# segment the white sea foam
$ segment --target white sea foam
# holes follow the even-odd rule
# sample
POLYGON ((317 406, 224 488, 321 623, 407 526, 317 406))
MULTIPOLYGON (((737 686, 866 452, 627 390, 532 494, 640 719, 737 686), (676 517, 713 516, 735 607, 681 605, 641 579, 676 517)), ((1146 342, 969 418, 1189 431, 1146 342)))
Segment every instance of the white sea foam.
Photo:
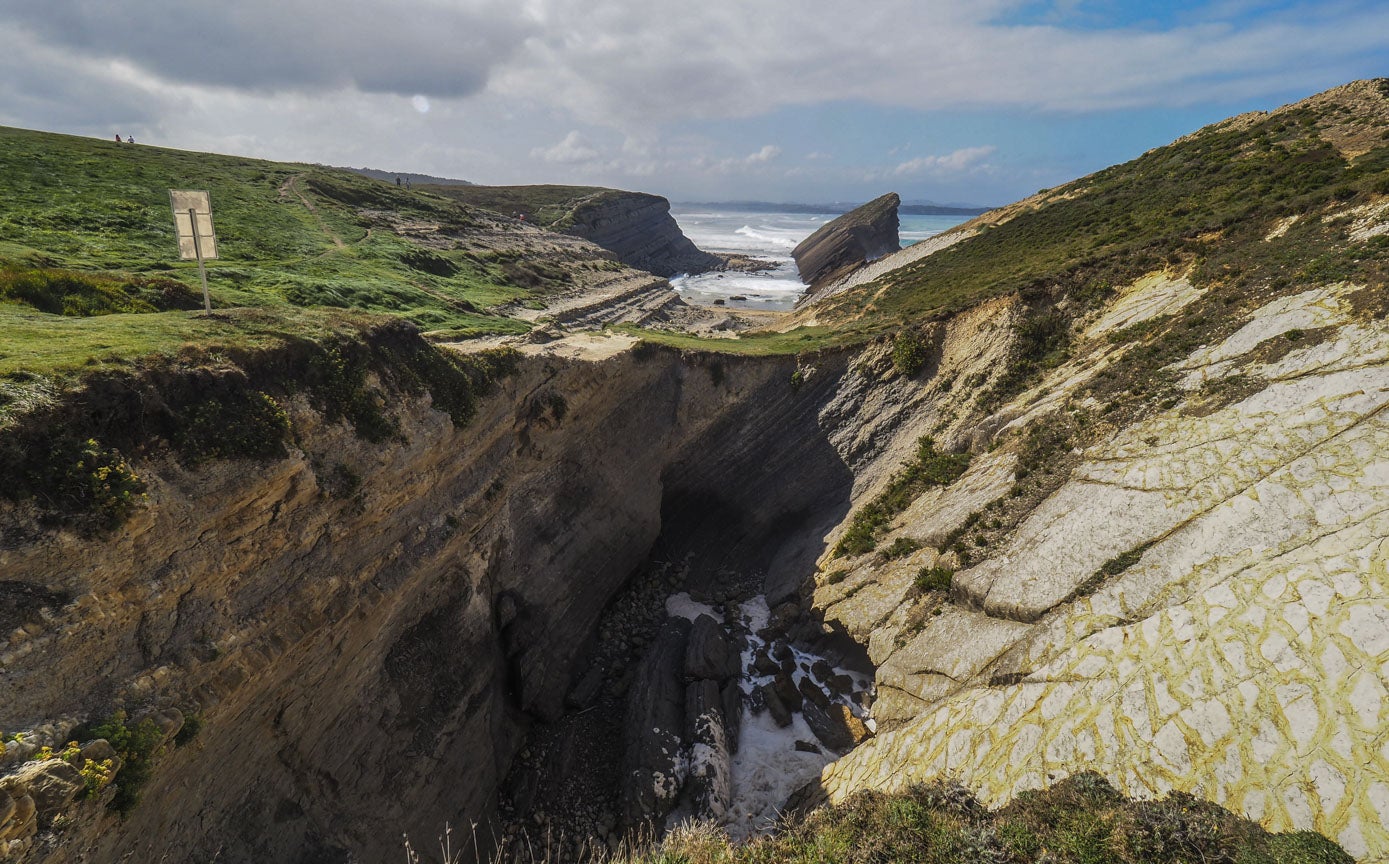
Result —
POLYGON ((692 622, 701 615, 708 615, 722 622, 722 617, 712 606, 693 600, 688 593, 682 592, 667 596, 665 603, 666 612, 669 617, 676 617, 685 618, 692 622))
MULTIPOLYGON (((671 280, 673 287, 690 302, 707 304, 721 299, 728 308, 788 310, 805 291, 790 251, 834 216, 813 214, 725 212, 673 208, 672 213, 684 233, 700 248, 710 252, 740 254, 766 261, 774 266, 758 273, 710 273, 693 276, 681 275, 671 280)), ((899 234, 903 247, 935 235, 962 221, 956 216, 900 216, 899 234)))

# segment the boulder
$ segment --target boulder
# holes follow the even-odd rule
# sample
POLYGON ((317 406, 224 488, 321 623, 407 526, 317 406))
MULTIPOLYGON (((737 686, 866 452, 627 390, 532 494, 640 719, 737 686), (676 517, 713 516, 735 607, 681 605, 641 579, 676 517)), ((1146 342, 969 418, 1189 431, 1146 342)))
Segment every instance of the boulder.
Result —
POLYGON ((779 670, 780 665, 771 655, 768 648, 764 645, 757 649, 752 662, 752 669, 759 675, 774 675, 779 670))
POLYGON ((809 676, 800 678, 797 688, 806 701, 811 702, 823 709, 828 710, 830 706, 830 699, 822 689, 815 684, 809 676))
POLYGON ((55 758, 28 763, 6 779, 13 784, 12 790, 24 790, 33 800, 39 825, 49 825, 54 818, 69 806, 84 787, 84 781, 78 770, 63 760, 55 758))
POLYGON ((676 803, 683 777, 680 762, 686 716, 683 670, 690 623, 684 619, 672 618, 666 621, 638 665, 628 695, 625 722, 624 774, 622 812, 628 826, 634 827, 663 818, 676 803))
POLYGON ((793 719, 791 709, 781 700, 772 684, 763 684, 755 691, 759 701, 768 711, 779 727, 785 728, 791 725, 793 719))
POLYGON ((0 790, 0 840, 4 840, 7 831, 13 823, 18 806, 13 796, 7 790, 0 790))
POLYGON ((693 622, 687 648, 685 662, 685 675, 695 678, 722 681, 738 675, 741 666, 739 653, 720 622, 710 615, 700 615, 693 622))
POLYGON ((96 739, 80 746, 80 754, 83 765, 87 761, 103 762, 108 760, 111 764, 113 772, 120 769, 123 761, 109 742, 105 739, 96 739))
POLYGON ((900 248, 898 209, 901 200, 896 193, 889 193, 842 215, 821 227, 792 250, 802 282, 810 286, 810 294, 868 262, 900 248))
POLYGON ((0 819, 0 844, 31 836, 37 832, 36 805, 33 797, 14 785, 0 786, 0 805, 8 802, 4 809, 8 809, 8 815, 0 819))
POLYGON ((776 675, 771 685, 774 691, 784 705, 792 711, 800 710, 803 699, 802 695, 792 675, 786 672, 781 672, 776 675))
POLYGON ((723 702, 718 685, 712 680, 705 679, 691 683, 686 690, 686 740, 690 743, 689 774, 684 792, 689 810, 698 819, 718 821, 726 816, 732 800, 731 781, 731 760, 724 718, 723 702))
POLYGON ((864 724, 852 713, 848 707, 841 704, 834 704, 827 708, 823 708, 816 703, 807 701, 803 708, 805 720, 822 744, 836 753, 843 754, 868 737, 870 733, 864 724))

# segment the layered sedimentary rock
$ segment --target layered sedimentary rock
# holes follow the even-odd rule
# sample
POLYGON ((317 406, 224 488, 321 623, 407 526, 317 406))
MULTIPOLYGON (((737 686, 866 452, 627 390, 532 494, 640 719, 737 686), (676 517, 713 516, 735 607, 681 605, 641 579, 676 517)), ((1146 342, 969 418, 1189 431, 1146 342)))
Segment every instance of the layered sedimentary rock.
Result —
POLYGON ((682 232, 670 212, 670 203, 664 197, 643 193, 606 190, 582 199, 574 205, 568 217, 555 227, 565 232, 588 240, 610 251, 625 264, 665 277, 705 272, 723 265, 724 259, 698 249, 682 232))
MULTIPOLYGON (((1225 335, 1164 367, 1176 391, 1146 418, 1040 463, 1007 445, 976 457, 967 474, 948 489, 930 491, 894 520, 884 542, 908 537, 923 547, 891 563, 851 557, 846 575, 816 588, 816 603, 827 619, 865 642, 877 667, 879 735, 827 769, 823 781, 834 801, 866 788, 890 791, 943 776, 958 779, 994 805, 1078 771, 1096 770, 1129 795, 1160 795, 1174 789, 1214 800, 1277 831, 1317 829, 1366 862, 1389 860, 1389 755, 1382 747, 1389 706, 1389 543, 1389 338, 1382 288, 1335 284, 1285 292, 1249 312, 1225 335), (1036 494, 1018 480, 1028 471, 1061 470, 1010 531, 1008 509, 1036 494), (921 592, 920 573, 954 571, 952 593, 921 592)), ((1127 344, 1112 335, 1200 307, 1205 295, 1183 279, 1157 273, 1132 285, 1080 334, 1076 356, 971 432, 1001 442, 1029 440, 1105 406, 1083 397, 1087 387, 1123 374, 1127 344)))
MULTIPOLYGON (((388 859, 402 829, 418 839, 489 814, 493 795, 529 720, 556 716, 574 681, 573 659, 608 600, 661 533, 713 551, 706 567, 761 570, 775 606, 816 572, 812 613, 833 633, 860 642, 876 667, 878 735, 829 767, 823 781, 832 798, 949 775, 995 803, 1082 769, 1097 770, 1129 795, 1182 790, 1216 800, 1277 830, 1316 828, 1368 862, 1389 859, 1385 664, 1389 662, 1388 454, 1389 344, 1383 287, 1342 284, 1287 286, 1233 309, 1175 272, 1141 278, 1075 321, 1071 357, 985 417, 970 410, 1003 372, 1028 309, 1019 297, 996 298, 922 332, 928 360, 915 376, 895 372, 886 342, 857 353, 764 359, 573 349, 569 340, 528 348, 517 372, 463 429, 419 395, 392 397, 401 436, 373 445, 290 398, 297 444, 285 459, 186 466, 157 458, 137 465, 151 482, 150 502, 115 534, 93 537, 16 520, 0 554, 9 642, 0 654, 4 730, 34 730, 34 740, 6 743, 0 819, 11 860, 63 862, 211 855, 284 862, 315 856, 388 859), (140 803, 123 822, 75 793, 70 771, 30 766, 32 743, 58 744, 76 722, 120 707, 136 715, 173 706, 205 723, 199 738, 158 761, 140 803), (823 555, 852 525, 849 514, 883 488, 928 432, 942 449, 974 452, 964 476, 926 491, 887 523, 874 553, 823 555), (1224 329, 1150 373, 1171 395, 1139 409, 1093 395, 1155 384, 1124 376, 1179 321, 1224 329), (1040 458, 1038 442, 1059 428, 1091 431, 1040 458)), ((713 687, 669 689, 668 725, 713 748, 713 687)), ((727 654, 707 632, 662 665, 701 682, 726 672, 727 654)), ((831 738, 835 718, 792 682, 770 681, 767 703, 807 705, 831 738)), ((708 811, 721 801, 716 770, 699 789, 708 811)))
POLYGON ((895 193, 888 193, 838 217, 820 228, 795 247, 793 254, 802 282, 811 287, 807 299, 813 300, 817 291, 827 284, 846 275, 867 262, 898 250, 900 245, 898 210, 901 198, 895 193))
MULTIPOLYGON (((20 597, 0 660, 0 730, 30 732, 25 741, 6 744, 6 853, 10 860, 51 862, 213 857, 219 849, 227 860, 386 859, 398 853, 401 831, 423 842, 445 826, 488 820, 497 788, 531 719, 557 716, 572 682, 576 647, 589 637, 604 606, 665 528, 678 523, 691 531, 737 529, 729 553, 772 557, 791 514, 825 530, 841 517, 852 474, 821 415, 834 400, 847 356, 825 354, 807 385, 792 386, 797 359, 682 358, 676 352, 619 353, 601 361, 566 358, 552 346, 536 346, 467 427, 458 428, 427 399, 381 386, 400 433, 378 444, 362 440, 343 422, 329 422, 302 396, 285 395, 297 443, 284 459, 215 461, 195 468, 164 458, 135 463, 150 487, 148 503, 115 532, 93 535, 40 526, 21 510, 8 509, 0 562, 6 597, 20 597), (136 807, 123 820, 81 796, 36 813, 34 786, 20 771, 35 745, 61 746, 79 722, 126 710, 132 719, 169 706, 201 719, 202 729, 191 745, 165 748, 136 807), (66 826, 60 839, 48 831, 57 815, 66 826)), ((820 547, 810 539, 787 554, 811 562, 820 547)), ((162 377, 146 382, 148 399, 178 382, 162 377)))

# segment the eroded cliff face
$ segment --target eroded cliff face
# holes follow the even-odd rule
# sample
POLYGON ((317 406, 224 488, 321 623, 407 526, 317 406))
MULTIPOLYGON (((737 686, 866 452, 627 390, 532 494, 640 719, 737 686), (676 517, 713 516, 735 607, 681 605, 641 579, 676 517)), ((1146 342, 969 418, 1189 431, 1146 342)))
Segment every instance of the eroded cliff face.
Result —
POLYGON ((723 265, 725 259, 698 249, 683 233, 670 213, 670 202, 662 197, 644 193, 605 191, 578 202, 560 227, 565 232, 588 240, 610 251, 625 264, 664 277, 705 272, 723 265))
MULTIPOLYGON (((446 824, 488 823, 496 790, 531 719, 557 717, 570 684, 576 648, 589 638, 601 611, 668 524, 713 543, 732 526, 728 554, 811 565, 823 535, 845 512, 854 463, 871 459, 881 448, 845 437, 862 391, 845 387, 847 356, 826 354, 797 370, 796 359, 685 358, 667 350, 623 352, 599 361, 566 357, 552 346, 534 347, 471 423, 459 429, 425 397, 394 396, 400 435, 383 444, 364 443, 343 423, 329 423, 302 398, 289 402, 296 444, 283 460, 215 462, 193 470, 171 459, 137 464, 150 486, 149 502, 115 532, 95 537, 37 527, 9 536, 0 554, 6 589, 30 589, 0 659, 0 729, 36 731, 7 750, 3 856, 19 861, 203 860, 382 860, 399 853, 400 832, 431 838, 446 824), (50 796, 16 774, 40 743, 60 746, 77 722, 119 709, 133 717, 173 708, 204 723, 196 739, 160 758, 138 804, 124 820, 71 791, 50 796), (718 508, 688 507, 713 495, 718 508)), ((770 567, 771 593, 794 595, 795 567, 770 567)), ((878 423, 888 429, 899 415, 889 412, 878 423)))
POLYGON ((532 721, 558 719, 575 682, 575 658, 614 595, 663 534, 667 549, 709 549, 708 568, 761 571, 770 603, 800 597, 825 636, 857 640, 876 668, 878 736, 828 767, 821 781, 830 798, 952 776, 995 804, 1079 770, 1097 770, 1129 795, 1189 791, 1280 829, 1317 829, 1369 862, 1389 857, 1385 803, 1389 587, 1386 568, 1389 360, 1383 288, 1348 284, 1285 286, 1253 296, 1195 287, 1179 272, 1158 271, 1067 317, 1069 356, 1019 394, 1003 389, 1030 320, 1061 313, 1020 297, 1002 297, 914 331, 916 365, 903 372, 890 340, 850 353, 759 360, 623 348, 623 337, 578 337, 526 348, 518 370, 462 429, 420 396, 395 399, 402 437, 370 445, 299 400, 291 404, 297 442, 287 459, 214 463, 196 470, 158 459, 138 466, 152 482, 151 500, 119 532, 95 538, 35 527, 0 550, 10 640, 0 658, 5 730, 37 730, 31 741, 7 745, 0 823, 12 861, 100 861, 134 857, 380 860, 398 852, 399 831, 418 837, 490 817, 498 787, 532 721), (204 731, 159 761, 139 803, 124 822, 34 773, 31 743, 60 743, 73 724, 116 708, 201 715, 204 731), (863 506, 894 485, 926 434, 937 451, 973 454, 966 473, 923 490, 883 522, 870 552, 841 547, 863 506))
POLYGON ((1389 340, 1383 288, 1344 284, 1293 288, 1236 306, 1172 273, 1156 273, 1129 286, 1107 307, 1076 324, 1074 357, 982 422, 964 424, 932 410, 920 428, 946 438, 986 436, 968 472, 950 488, 928 491, 892 521, 879 543, 902 542, 909 553, 887 563, 875 555, 823 559, 814 605, 866 645, 877 668, 879 736, 827 768, 822 782, 834 801, 865 788, 891 791, 945 776, 961 781, 993 806, 1082 770, 1097 770, 1127 795, 1148 796, 1179 790, 1218 802, 1277 831, 1316 829, 1366 862, 1389 859, 1389 756, 1381 746, 1389 714, 1389 544, 1389 425, 1389 340), (1209 341, 1179 351, 1176 335, 1188 328, 1205 328, 1209 341), (1136 357, 1169 355, 1135 377, 1136 357), (1218 309, 1229 322, 1211 330, 1218 309))
POLYGON ((821 289, 852 272, 867 262, 899 250, 899 226, 898 209, 901 198, 895 193, 888 193, 836 218, 818 229, 795 247, 793 254, 802 281, 811 287, 805 302, 813 302, 821 289))

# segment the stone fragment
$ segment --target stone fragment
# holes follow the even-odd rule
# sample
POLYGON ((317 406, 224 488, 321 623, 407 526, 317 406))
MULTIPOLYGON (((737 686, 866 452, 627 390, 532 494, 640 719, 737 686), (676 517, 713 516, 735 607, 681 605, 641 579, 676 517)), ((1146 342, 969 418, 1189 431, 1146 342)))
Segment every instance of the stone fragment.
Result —
POLYGON ((781 699, 772 685, 764 684, 759 687, 757 691, 760 700, 779 727, 786 728, 792 724, 792 712, 781 699))
POLYGON ((622 812, 627 825, 632 828, 662 818, 675 805, 683 777, 679 768, 685 719, 685 686, 683 682, 684 658, 691 624, 683 618, 668 618, 638 665, 628 695, 625 722, 624 774, 622 812))
POLYGON ((8 829, 14 820, 14 816, 17 810, 17 805, 14 799, 8 791, 0 789, 0 838, 4 838, 8 829))
POLYGON ((841 754, 846 752, 870 735, 866 727, 845 705, 837 704, 825 709, 812 702, 807 702, 802 709, 807 723, 816 736, 828 749, 841 754))
POLYGON ((8 797, 14 808, 7 821, 0 825, 0 842, 14 841, 31 836, 37 832, 36 805, 33 797, 15 785, 10 785, 9 788, 0 789, 0 796, 8 797))
POLYGON ((805 700, 814 703, 823 709, 828 709, 830 705, 829 697, 807 676, 801 678, 798 684, 798 690, 805 700))
POLYGON ((589 707, 595 702, 602 687, 604 676, 601 666, 594 663, 571 689, 566 700, 570 707, 581 710, 589 707))
POLYGON ((821 748, 812 742, 797 739, 794 745, 794 749, 799 752, 802 752, 818 754, 822 753, 821 748))
POLYGON ((77 769, 63 760, 57 758, 27 763, 8 779, 15 784, 12 788, 24 789, 33 800, 39 825, 47 825, 69 805, 83 789, 83 779, 77 769))
POLYGON ((773 659, 767 649, 764 647, 758 650, 754 657, 753 664, 753 668, 756 673, 764 676, 775 675, 781 668, 779 663, 773 659))
POLYGON ((737 675, 740 670, 740 658, 721 622, 708 615, 699 615, 692 624, 685 661, 685 674, 691 677, 722 681, 737 675))
POLYGON ((801 693, 796 684, 792 675, 784 671, 777 674, 771 685, 783 704, 792 711, 800 710, 803 699, 801 693))

